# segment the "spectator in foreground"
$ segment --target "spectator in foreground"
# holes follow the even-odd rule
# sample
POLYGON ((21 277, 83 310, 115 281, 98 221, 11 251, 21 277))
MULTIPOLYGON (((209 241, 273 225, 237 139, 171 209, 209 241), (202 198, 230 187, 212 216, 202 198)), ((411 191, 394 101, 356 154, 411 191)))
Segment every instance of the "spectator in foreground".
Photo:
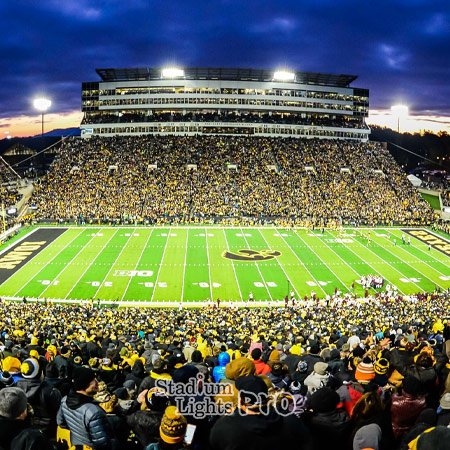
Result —
POLYGON ((117 449, 118 445, 104 410, 94 403, 93 397, 98 391, 98 382, 95 376, 95 372, 89 368, 82 367, 74 369, 73 382, 73 388, 70 392, 67 397, 63 398, 61 404, 57 417, 57 422, 59 426, 70 429, 71 435, 71 443, 76 446, 86 445, 95 449, 117 449))
POLYGON ((0 444, 2 449, 7 450, 13 449, 40 450, 53 450, 54 448, 46 437, 39 431, 31 428, 29 423, 26 419, 28 414, 27 403, 27 398, 24 392, 20 388, 14 387, 8 387, 0 390, 0 444))

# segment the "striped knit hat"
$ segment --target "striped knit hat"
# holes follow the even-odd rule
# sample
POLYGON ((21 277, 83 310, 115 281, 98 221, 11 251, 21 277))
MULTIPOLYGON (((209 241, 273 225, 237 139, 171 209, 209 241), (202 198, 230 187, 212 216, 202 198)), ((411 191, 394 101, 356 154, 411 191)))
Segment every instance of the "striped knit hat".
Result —
POLYGON ((175 444, 181 442, 184 438, 186 432, 187 424, 186 418, 183 416, 175 406, 170 406, 166 408, 166 409, 160 425, 160 436, 163 441, 170 444, 175 444))
POLYGON ((27 379, 30 379, 38 377, 40 373, 39 365, 37 361, 36 360, 32 358, 27 358, 22 364, 20 368, 23 377, 27 379))
POLYGON ((368 382, 374 379, 375 375, 374 366, 372 361, 370 358, 366 357, 357 365, 355 372, 355 379, 360 382, 368 382))
POLYGON ((381 375, 386 375, 389 369, 389 361, 385 358, 379 358, 374 364, 374 370, 376 374, 381 375))

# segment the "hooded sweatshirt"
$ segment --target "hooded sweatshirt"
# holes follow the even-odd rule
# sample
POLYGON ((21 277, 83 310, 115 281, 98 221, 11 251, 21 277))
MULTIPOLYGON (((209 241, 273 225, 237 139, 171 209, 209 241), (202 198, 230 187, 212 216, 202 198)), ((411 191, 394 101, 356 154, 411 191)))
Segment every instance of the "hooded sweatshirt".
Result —
POLYGON ((218 359, 219 366, 216 366, 213 371, 213 375, 215 382, 219 383, 218 382, 222 379, 225 378, 225 372, 226 366, 230 361, 230 357, 228 353, 227 352, 223 352, 219 354, 218 359))

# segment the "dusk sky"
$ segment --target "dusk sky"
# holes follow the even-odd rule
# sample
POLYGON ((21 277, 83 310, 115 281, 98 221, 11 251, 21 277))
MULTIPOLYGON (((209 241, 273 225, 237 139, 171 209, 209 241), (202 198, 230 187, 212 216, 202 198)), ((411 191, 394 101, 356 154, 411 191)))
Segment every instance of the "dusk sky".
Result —
POLYGON ((40 133, 40 116, 33 108, 32 99, 43 94, 52 100, 52 106, 46 117, 46 130, 78 126, 81 119, 81 82, 98 80, 95 68, 126 67, 154 67, 166 65, 224 67, 277 68, 359 75, 353 86, 370 89, 370 104, 373 114, 368 122, 391 124, 390 106, 399 102, 409 106, 410 117, 403 125, 404 130, 415 131, 421 129, 450 131, 450 2, 429 0, 379 0, 375 2, 346 0, 182 0, 161 1, 141 0, 17 0, 1 2, 0 60, 3 74, 0 89, 0 139, 8 133, 13 136, 26 136, 40 133))

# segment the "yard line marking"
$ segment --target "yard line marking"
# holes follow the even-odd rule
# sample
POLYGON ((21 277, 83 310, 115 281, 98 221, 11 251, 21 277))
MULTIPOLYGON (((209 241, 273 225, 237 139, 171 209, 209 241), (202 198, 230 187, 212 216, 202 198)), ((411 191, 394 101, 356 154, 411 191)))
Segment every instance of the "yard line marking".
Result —
MULTIPOLYGON (((235 269, 233 260, 231 260, 231 262, 233 270, 235 277, 236 283, 238 288, 241 301, 243 300, 242 294, 240 286, 235 269)), ((225 231, 225 228, 222 228, 223 233, 225 238, 227 248, 230 250, 225 231)))
POLYGON ((107 247, 109 243, 119 230, 117 230, 109 239, 105 244, 104 246, 96 246, 97 248, 100 247, 100 249, 96 256, 94 257, 85 270, 75 283, 72 288, 69 292, 64 298, 64 300, 67 299, 71 292, 72 292, 89 269, 94 263, 105 248, 107 247))
POLYGON ((85 249, 94 238, 96 234, 93 234, 90 239, 86 244, 82 246, 81 245, 78 247, 82 247, 80 249, 68 263, 65 263, 64 268, 53 278, 51 283, 38 295, 42 296, 49 287, 52 286, 52 282, 58 278, 71 264, 71 262, 75 260, 78 255, 85 249))
MULTIPOLYGON (((277 263, 282 270, 291 287, 295 292, 297 296, 298 299, 299 297, 299 293, 292 282, 290 278, 285 271, 282 265, 279 261, 278 258, 275 258, 277 262, 277 263)), ((265 238, 263 234, 259 229, 258 231, 260 235, 261 235, 269 249, 272 250, 272 248, 269 244, 265 238)), ((289 296, 290 295, 290 291, 286 294, 289 296)))
MULTIPOLYGON (((339 259, 343 261, 345 265, 346 265, 356 274, 358 279, 360 278, 360 276, 358 272, 349 264, 347 262, 344 258, 342 258, 339 254, 334 251, 332 247, 328 245, 329 244, 325 242, 325 247, 326 247, 332 251, 339 259)), ((319 236, 316 235, 317 239, 319 239, 319 236)), ((359 259, 361 259, 360 257, 359 259)), ((328 232, 327 233, 328 235, 328 232)), ((345 287, 345 284, 344 285, 345 287)))
MULTIPOLYGON (((403 251, 404 251, 410 256, 414 257, 417 260, 413 261, 406 261, 408 262, 402 261, 410 265, 417 263, 423 263, 430 267, 430 268, 443 275, 446 275, 431 266, 424 261, 419 260, 419 259, 405 248, 404 247, 399 245, 400 246, 396 246, 403 251)), ((432 280, 422 272, 418 269, 413 267, 413 269, 424 277, 432 283, 442 288, 443 289, 445 289, 445 287, 440 285, 439 283, 432 280)), ((379 246, 388 252, 392 255, 400 259, 403 259, 391 252, 387 247, 383 246, 382 246, 376 242, 378 246, 379 246)), ((420 249, 417 250, 421 251, 420 249)), ((375 238, 374 241, 375 243, 375 238)), ((409 246, 404 246, 407 247, 409 246)))
MULTIPOLYGON (((355 243, 356 242, 360 245, 358 246, 368 250, 379 259, 380 259, 386 264, 392 268, 393 270, 401 275, 405 278, 410 278, 406 276, 403 273, 397 269, 394 268, 393 265, 380 256, 378 255, 367 246, 366 246, 355 239, 355 243)), ((424 291, 415 283, 413 282, 411 283, 417 287, 419 291, 424 291)), ((387 281, 392 285, 393 283, 386 278, 386 282, 387 281)), ((350 248, 344 243, 342 244, 348 248, 350 248)), ((398 290, 403 294, 404 294, 400 289, 398 290)), ((368 262, 366 263, 371 266, 373 268, 368 262)))
MULTIPOLYGON (((269 296, 271 301, 273 301, 273 298, 265 282, 264 277, 263 277, 258 264, 257 261, 254 261, 254 263, 258 271, 261 278, 262 283, 263 282, 267 292, 268 292, 269 296)), ((242 227, 239 227, 242 235, 243 236, 245 241, 248 248, 250 248, 246 237, 244 231, 243 233, 242 227)))
POLYGON ((182 289, 181 293, 180 302, 183 302, 183 298, 185 281, 185 274, 186 268, 187 254, 188 242, 189 230, 188 228, 186 235, 185 252, 184 261, 183 272, 182 285, 182 289))
MULTIPOLYGON (((79 236, 83 233, 83 230, 80 230, 80 231, 67 245, 63 246, 59 252, 52 258, 34 275, 32 279, 27 279, 27 280, 23 286, 12 296, 16 297, 19 292, 30 282, 37 276, 38 276, 40 272, 46 268, 63 250, 68 246, 79 236)), ((19 273, 21 269, 22 269, 28 265, 37 255, 33 258, 20 269, 15 273, 19 273)), ((60 236, 61 238, 65 233, 65 232, 60 236)))
POLYGON ((154 295, 156 290, 156 288, 158 285, 158 281, 161 269, 161 268, 163 265, 164 256, 168 245, 168 241, 170 237, 171 231, 171 226, 167 234, 166 241, 163 252, 160 262, 156 277, 154 286, 150 302, 153 302, 154 295))
POLYGON ((134 234, 137 228, 133 228, 135 229, 130 233, 130 235, 127 240, 127 241, 123 246, 120 252, 114 262, 111 266, 103 280, 103 281, 98 288, 95 293, 92 297, 93 301, 94 301, 105 280, 106 280, 109 274, 110 273, 120 257, 124 250, 127 246, 129 242, 134 234))
MULTIPOLYGON (((327 294, 320 284, 319 282, 312 274, 308 269, 304 263, 300 259, 297 254, 293 250, 282 235, 281 237, 281 233, 278 231, 282 240, 286 243, 285 244, 294 255, 297 259, 303 266, 305 269, 316 283, 316 286, 320 288, 325 296, 327 295, 327 294)), ((293 232, 294 235, 298 234, 294 232, 293 232)))
MULTIPOLYGON (((418 246, 406 246, 401 245, 397 246, 405 251, 406 251, 417 259, 417 256, 413 255, 408 249, 408 247, 413 248, 420 252, 420 253, 428 258, 432 258, 433 261, 429 262, 436 262, 443 265, 447 265, 447 261, 441 260, 433 256, 432 252, 426 252, 418 246)), ((449 275, 446 273, 444 273, 436 268, 427 263, 426 263, 425 258, 422 262, 426 264, 437 272, 441 273, 443 275, 449 275)), ((400 239, 400 236, 398 236, 391 231, 388 231, 390 235, 400 239)), ((446 256, 439 252, 435 252, 435 254, 439 254, 445 257, 446 256)), ((430 233, 436 235, 429 230, 425 230, 430 233)), ((421 243, 424 244, 424 248, 427 248, 425 243, 421 243)), ((440 236, 437 237, 447 240, 440 236)), ((417 241, 420 242, 422 241, 417 241)))
MULTIPOLYGON (((373 252, 378 258, 382 259, 382 261, 378 261, 371 263, 369 263, 365 258, 364 260, 365 264, 366 264, 373 269, 375 273, 379 273, 373 266, 373 264, 383 264, 387 263, 384 259, 380 257, 373 252)), ((352 250, 350 246, 346 245, 347 244, 343 243, 340 244, 344 246, 358 258, 361 260, 362 259, 357 253, 352 250)), ((363 245, 363 244, 359 243, 355 238, 354 242, 358 244, 358 248, 362 247, 364 248, 368 248, 363 245)), ((387 282, 392 285, 396 285, 386 277, 383 276, 386 282, 387 282)), ((326 233, 333 237, 335 236, 329 231, 326 233)), ((400 293, 404 295, 405 295, 403 291, 401 291, 401 289, 397 287, 400 293)), ((398 270, 397 272, 401 274, 398 270)), ((395 269, 391 266, 391 268, 395 269)))
MULTIPOLYGON (((332 272, 337 279, 342 285, 345 289, 347 287, 346 285, 334 271, 330 268, 328 264, 326 264, 320 256, 314 251, 312 246, 309 246, 309 248, 324 265, 332 272)), ((305 241, 297 234, 298 238, 300 239, 307 245, 306 241, 305 241)), ((335 288, 337 287, 335 286, 334 286, 335 288)))
POLYGON ((210 264, 209 254, 208 245, 208 232, 206 228, 205 227, 206 244, 207 262, 209 278, 210 292, 210 296, 211 300, 213 300, 212 287, 211 273, 210 264))
MULTIPOLYGON (((143 252, 144 252, 146 248, 154 229, 153 228, 150 232, 145 244, 142 248, 140 255, 134 269, 136 271, 141 259, 142 259, 143 252)), ((129 278, 129 280, 125 289, 122 296, 121 301, 124 301, 124 298, 126 294, 130 284, 133 278, 131 275, 129 278)))

